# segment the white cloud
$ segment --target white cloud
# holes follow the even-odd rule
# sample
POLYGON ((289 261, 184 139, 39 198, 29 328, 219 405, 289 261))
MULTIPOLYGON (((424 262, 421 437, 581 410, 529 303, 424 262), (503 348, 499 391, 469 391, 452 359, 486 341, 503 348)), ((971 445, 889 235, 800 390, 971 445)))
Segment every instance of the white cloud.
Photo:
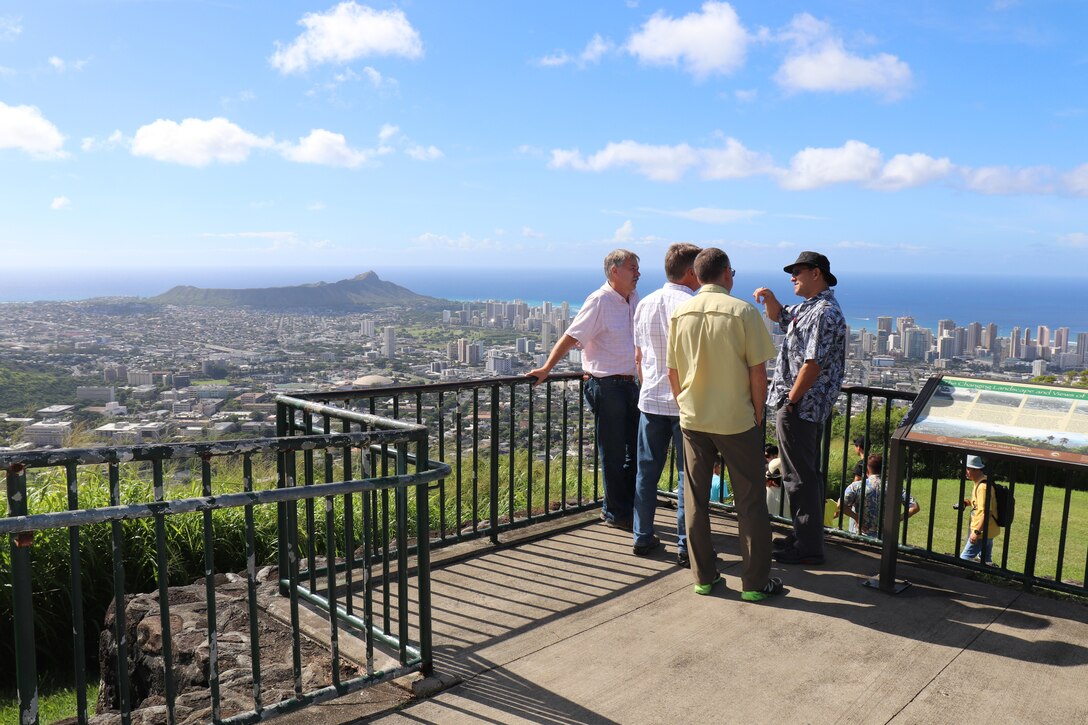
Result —
POLYGON ((639 209, 642 211, 696 221, 709 224, 723 224, 752 219, 765 213, 759 210, 742 210, 699 207, 687 210, 662 210, 650 208, 639 209))
POLYGON ((406 154, 415 160, 426 161, 441 159, 445 156, 442 151, 436 147, 432 145, 425 147, 421 145, 413 145, 406 150, 406 154))
POLYGON ((651 179, 661 181, 676 181, 690 168, 698 164, 700 159, 698 151, 686 144, 675 146, 654 146, 627 140, 617 143, 610 143, 602 150, 585 159, 577 149, 569 151, 558 149, 552 151, 551 168, 570 168, 581 171, 593 171, 598 172, 618 167, 632 166, 639 173, 651 179))
POLYGON ((1088 163, 1085 163, 1065 174, 1062 179, 1066 188, 1069 192, 1080 196, 1084 196, 1088 197, 1088 163))
POLYGON ((379 131, 378 136, 379 141, 381 144, 385 144, 395 137, 396 137, 399 132, 399 127, 391 124, 384 124, 379 131))
POLYGON ((188 118, 179 123, 171 120, 159 119, 138 129, 132 139, 131 154, 161 161, 197 167, 206 166, 214 162, 225 163, 239 163, 245 161, 253 149, 268 148, 274 145, 272 137, 260 137, 246 131, 221 116, 207 120, 188 118))
POLYGON ((574 58, 565 52, 560 50, 544 56, 538 59, 535 63, 541 67, 560 67, 572 62, 574 58))
POLYGON ((599 34, 595 34, 580 53, 576 56, 568 54, 565 50, 559 50, 537 59, 536 64, 541 67, 560 67, 570 64, 574 64, 581 68, 591 64, 599 63, 603 56, 615 48, 615 44, 609 39, 605 38, 599 34))
POLYGON ((614 48, 614 44, 611 40, 604 38, 599 34, 595 34, 587 44, 580 55, 580 59, 584 64, 597 63, 607 53, 614 48))
POLYGON ((100 140, 94 137, 86 137, 81 140, 80 148, 84 152, 91 152, 101 150, 112 150, 126 143, 121 130, 115 130, 105 140, 100 140))
POLYGON ((200 237, 215 239, 240 240, 258 240, 266 243, 261 246, 235 246, 217 247, 213 251, 222 252, 238 252, 262 254, 270 254, 291 251, 328 251, 331 247, 329 240, 305 240, 300 238, 297 233, 286 231, 259 231, 251 232, 204 233, 200 237))
POLYGON ((63 150, 64 136, 53 124, 43 117, 39 109, 33 106, 8 106, 0 100, 0 149, 19 149, 36 158, 49 159, 63 158, 67 155, 63 150))
POLYGON ((911 88, 913 74, 908 64, 894 55, 883 53, 867 57, 853 54, 846 50, 842 39, 833 35, 829 25, 806 13, 795 17, 790 26, 780 37, 795 46, 775 75, 775 81, 787 91, 848 92, 867 90, 879 93, 890 99, 899 98, 911 88))
POLYGON ((738 102, 745 103, 753 102, 757 98, 758 92, 756 89, 739 89, 734 91, 734 96, 738 102))
POLYGON ((325 203, 320 201, 316 201, 311 203, 306 206, 306 210, 312 212, 316 212, 323 211, 326 207, 325 203))
POLYGON ((422 248, 430 250, 439 249, 449 249, 459 251, 508 251, 524 249, 521 244, 510 245, 501 240, 494 240, 488 237, 478 239, 466 233, 456 236, 427 232, 415 238, 422 248))
POLYGON ((9 41, 13 40, 21 34, 23 29, 21 22, 21 18, 15 17, 6 17, 0 17, 0 41, 9 41))
POLYGON ((945 177, 951 173, 955 167, 947 157, 937 159, 922 153, 898 154, 888 161, 879 176, 872 185, 877 188, 894 190, 917 186, 945 177))
POLYGON ((772 173, 774 169, 773 161, 769 155, 752 151, 746 148, 735 138, 726 138, 724 148, 705 148, 700 150, 704 164, 701 173, 704 179, 730 179, 743 178, 759 174, 772 173))
POLYGON ((967 168, 962 169, 965 186, 970 190, 989 195, 1001 195, 1047 193, 1053 190, 1049 180, 1053 174, 1053 170, 1045 166, 1022 168, 1012 168, 1005 166, 993 166, 989 167, 967 168))
POLYGON ((423 56, 423 45, 419 35, 401 10, 380 11, 348 0, 323 13, 307 13, 298 21, 306 30, 287 46, 276 43, 277 49, 268 61, 282 73, 304 72, 314 65, 325 63, 345 63, 363 57, 378 55, 392 55, 415 59, 423 56))
MULTIPOLYGON (((1015 168, 1000 166, 971 168, 958 166, 946 157, 937 158, 923 153, 897 154, 886 162, 880 150, 858 140, 850 140, 838 148, 806 148, 794 154, 787 169, 777 166, 770 155, 748 149, 737 139, 726 136, 722 147, 693 147, 685 143, 674 145, 649 145, 630 140, 611 142, 595 154, 585 155, 578 149, 552 149, 549 168, 598 173, 625 168, 655 181, 677 181, 693 170, 706 180, 724 180, 763 176, 771 177, 783 188, 794 190, 811 190, 835 184, 854 183, 877 190, 894 191, 920 186, 944 179, 958 187, 984 194, 1041 194, 1061 192, 1088 197, 1088 162, 1060 176, 1053 168, 1046 166, 1015 168)), ((674 212, 646 209, 655 213, 681 215, 674 212)), ((532 149, 527 147, 519 151, 529 153, 532 149)))
POLYGON ((797 153, 792 157, 790 167, 781 178, 780 183, 784 188, 803 190, 834 184, 854 181, 865 182, 874 178, 881 167, 881 154, 879 150, 859 141, 852 140, 837 148, 807 148, 797 153))
POLYGON ((4 66, 0 66, 0 76, 5 77, 15 76, 16 72, 15 70, 9 67, 4 66))
POLYGON ((370 66, 363 67, 363 73, 367 78, 374 88, 381 88, 385 86, 396 85, 398 82, 394 79, 385 77, 377 70, 370 66))
POLYGON ((58 72, 64 72, 68 70, 82 71, 89 61, 85 59, 78 60, 73 62, 68 62, 57 56, 51 56, 48 60, 49 64, 58 72))
POLYGON ((540 232, 535 230, 528 226, 523 226, 521 233, 522 236, 528 238, 542 238, 546 235, 540 232))
POLYGON ((634 228, 631 221, 627 220, 615 231, 613 236, 612 241, 616 243, 626 243, 631 241, 634 236, 634 228))
POLYGON ((1059 236, 1059 241, 1064 245, 1076 248, 1088 248, 1088 233, 1078 232, 1059 236))
POLYGON ((323 129, 313 129, 308 136, 300 138, 298 143, 294 145, 286 144, 281 150, 284 157, 291 161, 302 163, 355 168, 367 162, 373 153, 365 150, 354 149, 348 146, 344 135, 323 129))
POLYGON ((65 196, 58 196, 52 200, 50 208, 55 211, 63 210, 67 210, 71 208, 71 200, 65 196))
POLYGON ((703 4, 700 12, 693 12, 679 18, 671 18, 661 11, 654 14, 640 29, 629 37, 625 45, 626 50, 647 65, 679 66, 699 79, 716 74, 729 74, 743 65, 749 37, 732 6, 727 3, 710 1, 703 4))

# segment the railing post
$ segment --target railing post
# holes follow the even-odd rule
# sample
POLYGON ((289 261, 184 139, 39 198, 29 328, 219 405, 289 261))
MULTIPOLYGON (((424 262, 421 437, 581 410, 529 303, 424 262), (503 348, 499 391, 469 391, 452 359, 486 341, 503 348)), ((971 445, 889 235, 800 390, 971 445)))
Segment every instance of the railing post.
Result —
POLYGON ((499 393, 500 389, 498 385, 493 385, 491 392, 491 428, 490 432, 491 440, 489 499, 489 513, 490 519, 489 536, 492 544, 499 544, 498 534, 499 528, 498 516, 499 508, 499 420, 499 393))
MULTIPOLYGON (((1035 568, 1040 529, 1040 525, 1045 487, 1039 480, 1039 467, 1036 463, 1033 469, 1033 500, 1028 535, 1028 539, 1024 570, 1024 586, 1026 591, 1031 591, 1035 580, 1035 568)), ((983 531, 987 532, 989 523, 989 512, 983 531)), ((990 501, 991 495, 988 490, 986 502, 990 501)))
MULTIPOLYGON (((420 653, 422 662, 420 671, 428 677, 433 671, 430 552, 429 551, 430 541, 429 486, 425 484, 416 484, 417 539, 417 563, 420 653)), ((417 443, 416 456, 416 470, 418 474, 428 470, 429 454, 429 441, 425 436, 417 443)))
MULTIPOLYGON (((289 548, 287 533, 287 504, 279 503, 277 507, 277 552, 278 578, 282 583, 289 568, 288 554, 289 548)), ((277 402, 276 419, 276 437, 283 437, 289 434, 287 423, 288 408, 284 402, 277 402)), ((276 456, 277 472, 277 488, 286 488, 286 467, 285 460, 286 452, 278 452, 276 456)), ((287 588, 281 583, 280 588, 280 595, 287 595, 287 588)))
MULTIPOLYGON (((37 725, 39 721, 36 662, 34 632, 34 617, 30 550, 33 540, 32 531, 9 535, 11 561, 12 599, 15 644, 16 674, 20 719, 21 725, 37 725)), ((25 516, 28 512, 27 505, 25 468, 17 463, 8 469, 6 482, 9 516, 25 516)))
MULTIPOLYGON (((879 579, 879 589, 887 593, 897 593, 910 585, 905 582, 897 583, 895 578, 898 554, 898 530, 901 506, 902 489, 906 468, 905 444, 901 440, 893 438, 890 444, 887 484, 889 489, 885 497, 882 524, 882 552, 879 579)), ((872 579, 867 584, 872 586, 872 579)))

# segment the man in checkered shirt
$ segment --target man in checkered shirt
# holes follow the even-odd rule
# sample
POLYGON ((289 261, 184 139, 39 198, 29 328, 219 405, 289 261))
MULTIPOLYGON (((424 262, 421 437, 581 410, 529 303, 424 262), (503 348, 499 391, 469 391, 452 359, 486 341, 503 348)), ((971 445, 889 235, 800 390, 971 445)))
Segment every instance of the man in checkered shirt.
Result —
POLYGON ((669 382, 666 361, 670 317, 678 306, 689 299, 700 286, 693 267, 694 261, 701 249, 693 244, 680 243, 669 246, 665 256, 666 284, 641 300, 635 312, 634 329, 636 354, 641 382, 638 405, 640 412, 637 449, 637 472, 635 485, 633 527, 633 553, 639 556, 648 555, 661 544, 654 531, 654 518, 658 483, 667 461, 670 440, 674 446, 678 474, 677 549, 677 564, 688 567, 684 512, 683 449, 678 406, 673 396, 669 382))
POLYGON ((595 434, 604 487, 602 519, 611 525, 631 531, 636 466, 635 455, 639 413, 633 326, 634 312, 640 299, 635 289, 639 278, 639 257, 631 251, 618 249, 609 253, 604 260, 606 283, 589 295, 565 333, 556 343, 543 366, 528 373, 539 383, 545 380, 553 367, 576 345, 582 349, 582 367, 585 374, 584 399, 594 414, 595 434))

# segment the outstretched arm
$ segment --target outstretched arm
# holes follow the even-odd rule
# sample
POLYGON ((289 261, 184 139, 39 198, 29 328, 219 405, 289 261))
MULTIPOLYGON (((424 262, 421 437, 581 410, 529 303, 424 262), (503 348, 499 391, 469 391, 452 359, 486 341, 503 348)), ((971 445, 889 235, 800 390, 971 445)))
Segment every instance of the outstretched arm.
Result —
POLYGON ((529 371, 528 375, 536 378, 536 384, 543 382, 548 376, 551 370, 578 342, 576 339, 568 335, 564 334, 556 343, 543 366, 539 368, 529 371))
POLYGON ((779 320, 783 306, 777 299, 774 293, 768 288, 764 287, 760 287, 752 294, 757 303, 765 305, 766 312, 769 319, 776 322, 779 320))

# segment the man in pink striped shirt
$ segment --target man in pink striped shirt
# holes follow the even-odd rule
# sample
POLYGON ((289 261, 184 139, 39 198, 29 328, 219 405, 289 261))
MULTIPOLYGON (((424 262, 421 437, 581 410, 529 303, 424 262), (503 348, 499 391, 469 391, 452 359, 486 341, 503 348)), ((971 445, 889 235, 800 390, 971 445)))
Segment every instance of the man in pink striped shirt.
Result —
POLYGON ((633 551, 636 556, 648 556, 661 543, 654 530, 658 483, 667 462, 670 442, 674 445, 676 466, 678 474, 677 563, 686 568, 688 564, 684 502, 684 464, 679 409, 670 386, 666 362, 670 317, 677 307, 688 301, 700 286, 694 271, 694 260, 702 249, 690 243, 676 243, 666 249, 665 262, 666 283, 640 301, 635 313, 634 334, 641 384, 639 398, 640 417, 637 447, 637 470, 634 499, 633 534, 633 551))
POLYGON ((537 379, 537 384, 545 380, 553 367, 576 345, 582 349, 582 366, 586 381, 584 388, 585 402, 594 414, 595 433, 604 486, 602 518, 611 525, 631 531, 636 465, 636 446, 639 417, 633 322, 639 299, 636 288, 639 277, 639 257, 631 251, 618 249, 609 253, 604 260, 605 284, 589 295, 565 333, 556 343, 543 366, 527 373, 537 379))

